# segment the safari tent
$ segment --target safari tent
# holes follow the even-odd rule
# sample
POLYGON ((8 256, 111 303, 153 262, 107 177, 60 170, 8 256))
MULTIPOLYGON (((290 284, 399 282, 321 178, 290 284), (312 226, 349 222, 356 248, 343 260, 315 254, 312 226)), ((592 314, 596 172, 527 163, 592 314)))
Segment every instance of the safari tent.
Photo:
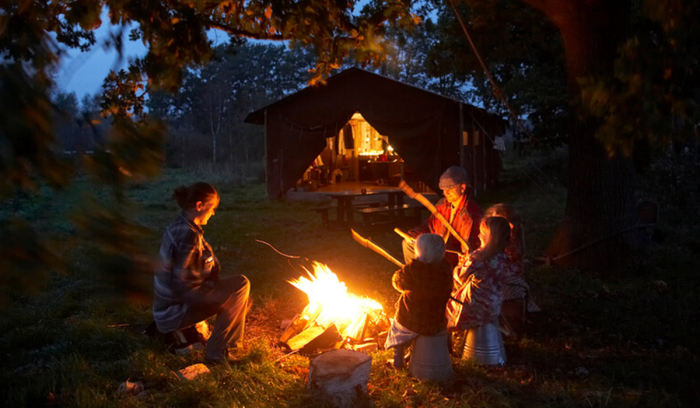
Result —
POLYGON ((378 183, 396 184, 399 179, 437 191, 440 174, 450 165, 461 165, 467 170, 476 194, 497 182, 500 160, 499 152, 494 147, 494 141, 505 132, 506 122, 482 109, 376 74, 357 68, 350 68, 329 78, 324 85, 311 86, 251 113, 245 118, 246 123, 265 125, 265 158, 267 193, 269 197, 281 197, 306 179, 317 177, 321 169, 328 182, 358 181, 375 178, 378 183))

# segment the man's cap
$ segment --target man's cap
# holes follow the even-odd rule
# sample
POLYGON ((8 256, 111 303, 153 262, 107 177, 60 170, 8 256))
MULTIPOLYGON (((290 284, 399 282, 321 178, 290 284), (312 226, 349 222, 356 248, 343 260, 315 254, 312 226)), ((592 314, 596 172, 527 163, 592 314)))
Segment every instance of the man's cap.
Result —
POLYGON ((439 182, 439 188, 442 190, 446 190, 455 188, 461 184, 467 184, 467 173, 465 169, 459 166, 450 166, 441 176, 439 182))

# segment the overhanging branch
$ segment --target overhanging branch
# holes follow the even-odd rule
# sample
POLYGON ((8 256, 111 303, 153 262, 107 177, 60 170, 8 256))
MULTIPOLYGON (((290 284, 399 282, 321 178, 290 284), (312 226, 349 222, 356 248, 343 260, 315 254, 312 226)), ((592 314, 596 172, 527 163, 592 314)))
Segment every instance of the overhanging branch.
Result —
POLYGON ((270 40, 279 41, 286 40, 290 39, 281 34, 277 34, 271 35, 266 33, 264 34, 256 33, 245 30, 238 29, 232 28, 226 25, 214 22, 209 22, 209 27, 217 29, 223 31, 229 34, 234 36, 247 38, 261 40, 270 40))

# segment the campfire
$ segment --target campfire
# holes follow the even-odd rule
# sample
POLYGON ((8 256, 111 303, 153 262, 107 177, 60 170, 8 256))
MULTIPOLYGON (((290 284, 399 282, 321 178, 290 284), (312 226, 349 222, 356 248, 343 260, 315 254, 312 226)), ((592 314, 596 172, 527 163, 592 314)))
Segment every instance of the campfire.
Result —
POLYGON ((308 305, 288 323, 280 339, 284 343, 293 351, 299 351, 302 355, 330 349, 346 348, 359 351, 366 350, 375 350, 382 347, 389 326, 389 322, 380 304, 371 299, 357 296, 347 292, 346 285, 324 264, 313 262, 313 273, 305 269, 308 275, 288 282, 307 294, 309 301, 308 305))

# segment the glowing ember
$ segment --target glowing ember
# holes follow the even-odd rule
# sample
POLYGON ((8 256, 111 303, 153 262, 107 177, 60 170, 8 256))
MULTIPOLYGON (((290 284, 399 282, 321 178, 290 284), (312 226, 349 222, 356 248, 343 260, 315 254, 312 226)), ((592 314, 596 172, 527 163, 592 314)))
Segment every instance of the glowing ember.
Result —
POLYGON ((314 273, 306 270, 310 278, 303 277, 290 281, 290 283, 307 294, 309 303, 302 313, 303 317, 313 321, 314 315, 319 314, 315 319, 316 323, 325 328, 334 323, 343 337, 356 337, 364 324, 367 314, 374 312, 382 312, 382 306, 374 300, 367 298, 363 298, 347 293, 347 289, 344 283, 339 281, 337 276, 325 265, 317 262, 313 262, 314 273))

